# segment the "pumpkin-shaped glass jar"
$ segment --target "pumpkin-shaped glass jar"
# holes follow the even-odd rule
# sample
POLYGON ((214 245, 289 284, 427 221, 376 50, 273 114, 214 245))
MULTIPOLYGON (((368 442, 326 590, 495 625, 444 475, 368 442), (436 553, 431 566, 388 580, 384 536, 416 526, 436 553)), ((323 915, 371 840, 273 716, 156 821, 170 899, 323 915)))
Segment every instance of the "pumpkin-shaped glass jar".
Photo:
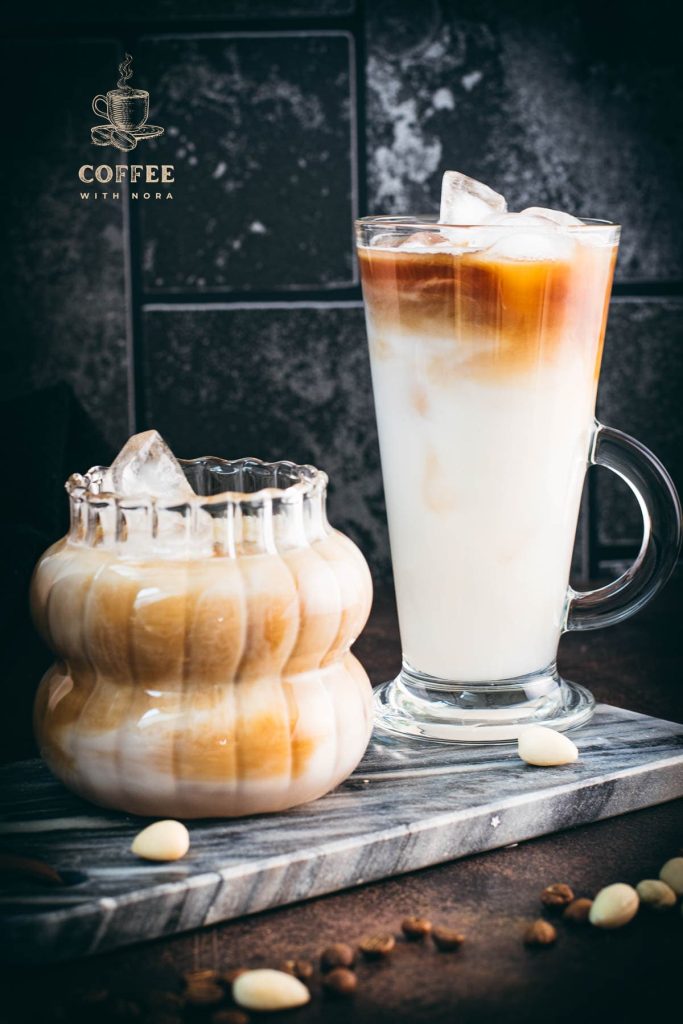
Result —
POLYGON ((72 522, 69 533, 41 556, 32 581, 32 608, 36 624, 58 658, 42 680, 36 699, 34 725, 42 756, 65 785, 95 803, 142 815, 185 817, 232 816, 281 810, 320 797, 347 777, 361 759, 372 729, 371 690, 367 675, 349 649, 367 621, 373 590, 364 557, 350 540, 329 526, 325 510, 327 476, 313 467, 246 459, 235 461, 207 458, 181 463, 197 495, 172 507, 153 497, 133 499, 102 491, 107 471, 98 468, 67 482, 72 522))

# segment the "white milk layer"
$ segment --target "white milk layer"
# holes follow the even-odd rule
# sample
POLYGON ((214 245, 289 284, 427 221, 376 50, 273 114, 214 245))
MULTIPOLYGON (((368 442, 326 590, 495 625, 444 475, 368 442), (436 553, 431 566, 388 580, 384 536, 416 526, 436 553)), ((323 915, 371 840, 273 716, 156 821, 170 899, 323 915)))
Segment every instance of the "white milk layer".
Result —
POLYGON ((374 388, 403 654, 413 669, 448 680, 476 682, 514 677, 542 669, 554 661, 565 612, 569 571, 582 489, 593 430, 595 393, 594 361, 571 344, 561 346, 554 359, 497 379, 465 376, 440 380, 427 373, 430 356, 453 342, 407 334, 374 336, 368 323, 374 388))

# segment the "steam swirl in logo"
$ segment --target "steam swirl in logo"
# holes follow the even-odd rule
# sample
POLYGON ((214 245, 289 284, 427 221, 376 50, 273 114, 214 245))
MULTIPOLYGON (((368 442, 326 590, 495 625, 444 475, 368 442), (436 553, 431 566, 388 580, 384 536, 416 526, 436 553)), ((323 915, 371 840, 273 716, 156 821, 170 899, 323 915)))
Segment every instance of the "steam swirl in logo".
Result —
POLYGON ((132 68, 132 56, 126 52, 124 60, 119 66, 119 73, 120 77, 117 83, 117 88, 128 91, 132 88, 127 84, 133 73, 132 68))

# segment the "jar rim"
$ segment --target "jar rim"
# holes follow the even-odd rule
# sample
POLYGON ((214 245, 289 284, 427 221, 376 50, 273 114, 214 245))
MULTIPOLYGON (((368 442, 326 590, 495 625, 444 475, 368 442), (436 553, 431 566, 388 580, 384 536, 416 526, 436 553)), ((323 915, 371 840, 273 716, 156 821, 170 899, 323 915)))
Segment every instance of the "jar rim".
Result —
POLYGON ((327 473, 309 464, 298 464, 288 460, 281 460, 270 462, 254 457, 247 457, 231 460, 213 456, 203 456, 192 459, 177 459, 188 479, 202 475, 222 483, 238 482, 243 489, 246 478, 250 482, 262 475, 264 481, 270 473, 274 482, 251 490, 224 489, 208 494, 195 493, 183 499, 165 500, 147 493, 127 494, 102 489, 102 483, 109 467, 93 466, 84 474, 73 473, 66 482, 65 488, 70 498, 100 505, 113 502, 127 506, 154 504, 158 509, 174 509, 187 505, 203 507, 228 503, 240 507, 258 507, 273 501, 293 503, 310 496, 324 494, 328 483, 327 473), (286 484, 287 475, 292 480, 286 484))

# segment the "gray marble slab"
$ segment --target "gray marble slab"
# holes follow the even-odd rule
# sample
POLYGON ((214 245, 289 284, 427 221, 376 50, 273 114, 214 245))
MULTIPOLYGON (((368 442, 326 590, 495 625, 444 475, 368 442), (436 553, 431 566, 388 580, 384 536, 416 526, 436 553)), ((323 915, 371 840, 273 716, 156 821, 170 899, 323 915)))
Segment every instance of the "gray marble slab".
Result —
POLYGON ((576 734, 581 759, 573 765, 541 769, 524 765, 511 747, 482 746, 459 747, 376 736, 356 774, 326 798, 286 813, 235 820, 198 821, 191 824, 192 847, 186 859, 166 866, 138 861, 128 851, 141 819, 98 809, 69 794, 38 760, 23 762, 0 769, 0 851, 48 861, 73 884, 58 887, 4 877, 0 886, 0 946, 6 961, 33 962, 72 958, 215 923, 638 809, 683 795, 683 726, 602 705, 591 722, 576 734))

